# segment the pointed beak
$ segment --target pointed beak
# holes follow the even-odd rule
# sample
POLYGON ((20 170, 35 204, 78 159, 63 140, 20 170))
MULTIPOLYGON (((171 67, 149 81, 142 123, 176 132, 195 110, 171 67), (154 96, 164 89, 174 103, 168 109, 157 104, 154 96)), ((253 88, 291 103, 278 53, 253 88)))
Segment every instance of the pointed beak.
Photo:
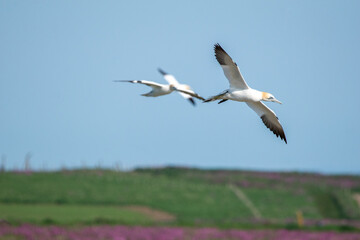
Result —
POLYGON ((283 103, 279 101, 280 100, 274 99, 273 101, 278 103, 281 104, 283 103))

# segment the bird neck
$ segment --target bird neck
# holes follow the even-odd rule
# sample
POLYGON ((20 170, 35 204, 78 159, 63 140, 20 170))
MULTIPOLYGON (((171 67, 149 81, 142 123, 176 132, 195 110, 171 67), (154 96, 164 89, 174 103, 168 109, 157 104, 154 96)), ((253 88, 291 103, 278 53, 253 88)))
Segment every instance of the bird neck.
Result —
POLYGON ((268 99, 269 95, 269 93, 265 92, 261 92, 262 96, 262 100, 264 100, 268 99))

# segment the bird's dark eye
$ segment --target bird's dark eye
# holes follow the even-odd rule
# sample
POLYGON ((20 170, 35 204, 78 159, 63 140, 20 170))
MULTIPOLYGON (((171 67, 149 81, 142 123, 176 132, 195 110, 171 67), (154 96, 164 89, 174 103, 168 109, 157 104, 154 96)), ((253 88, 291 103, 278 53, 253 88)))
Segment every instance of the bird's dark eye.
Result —
POLYGON ((270 97, 267 99, 271 100, 269 99, 274 99, 274 97, 270 97))

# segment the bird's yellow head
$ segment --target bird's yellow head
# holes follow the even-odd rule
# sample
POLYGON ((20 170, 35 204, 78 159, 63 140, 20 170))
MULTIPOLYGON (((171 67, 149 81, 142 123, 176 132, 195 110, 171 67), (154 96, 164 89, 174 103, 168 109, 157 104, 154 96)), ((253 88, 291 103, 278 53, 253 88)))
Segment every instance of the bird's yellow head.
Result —
POLYGON ((262 99, 263 101, 278 102, 276 103, 283 104, 278 100, 271 94, 266 92, 262 92, 262 99))
POLYGON ((183 87, 185 90, 191 90, 191 87, 188 85, 184 84, 183 87))

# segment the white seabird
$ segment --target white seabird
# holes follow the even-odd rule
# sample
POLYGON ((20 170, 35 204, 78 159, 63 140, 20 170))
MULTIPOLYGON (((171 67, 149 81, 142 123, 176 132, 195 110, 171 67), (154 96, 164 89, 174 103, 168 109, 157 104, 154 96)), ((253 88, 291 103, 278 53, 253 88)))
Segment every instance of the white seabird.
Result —
POLYGON ((278 137, 279 137, 287 143, 286 137, 283 129, 275 113, 263 103, 260 101, 265 101, 276 102, 282 104, 273 95, 269 93, 256 90, 249 87, 242 76, 239 69, 237 65, 218 43, 214 45, 215 55, 217 60, 221 66, 227 79, 228 79, 230 84, 230 88, 221 93, 204 101, 207 102, 221 100, 217 103, 222 103, 228 100, 232 100, 242 102, 244 102, 258 114, 267 128, 268 128, 278 137))
POLYGON ((177 91, 181 96, 190 101, 191 104, 195 106, 196 105, 194 99, 191 97, 193 97, 197 98, 201 100, 205 100, 205 99, 194 92, 189 85, 184 84, 180 84, 175 78, 174 76, 169 74, 165 72, 161 69, 159 67, 158 71, 162 74, 164 78, 169 84, 160 84, 155 82, 144 80, 114 80, 114 82, 126 82, 143 84, 148 86, 152 88, 153 89, 149 92, 144 94, 142 94, 142 96, 151 97, 156 97, 166 95, 172 93, 173 91, 177 91))

